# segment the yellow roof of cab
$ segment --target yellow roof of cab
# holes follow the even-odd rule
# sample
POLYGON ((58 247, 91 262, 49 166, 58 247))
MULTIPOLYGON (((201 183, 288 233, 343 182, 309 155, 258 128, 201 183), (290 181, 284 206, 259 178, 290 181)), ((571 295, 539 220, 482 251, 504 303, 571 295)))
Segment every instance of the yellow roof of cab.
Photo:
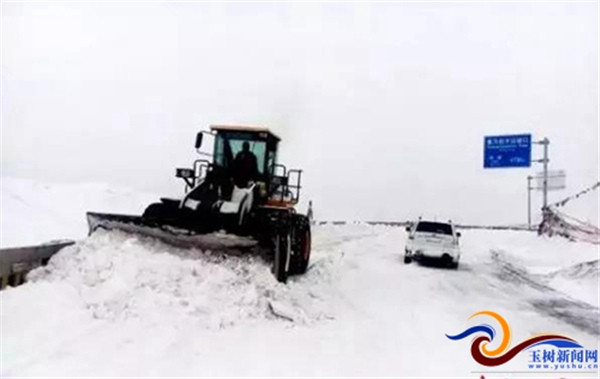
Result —
POLYGON ((229 131, 252 132, 260 132, 267 133, 272 136, 279 141, 280 139, 275 133, 271 132, 268 128, 259 126, 247 125, 210 125, 210 129, 214 131, 229 131))

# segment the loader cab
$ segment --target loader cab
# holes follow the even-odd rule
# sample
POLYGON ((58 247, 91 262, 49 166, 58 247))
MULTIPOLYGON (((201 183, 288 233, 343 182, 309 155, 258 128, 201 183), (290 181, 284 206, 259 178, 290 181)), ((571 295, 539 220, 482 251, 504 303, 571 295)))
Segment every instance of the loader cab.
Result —
POLYGON ((233 163, 236 156, 242 151, 244 143, 248 143, 250 152, 257 158, 258 180, 268 184, 275 173, 277 165, 277 149, 280 139, 266 128, 239 126, 211 126, 211 131, 215 134, 215 138, 213 154, 213 165, 229 171, 233 168, 233 163))
POLYGON ((213 125, 209 131, 199 132, 196 139, 195 146, 199 154, 209 156, 209 159, 197 159, 191 169, 177 169, 176 176, 183 179, 186 183, 186 192, 196 188, 210 172, 212 178, 211 182, 218 182, 222 188, 221 193, 226 195, 232 192, 235 167, 234 166, 235 158, 243 149, 244 145, 248 144, 249 150, 256 158, 256 173, 254 181, 257 185, 256 195, 262 203, 272 206, 288 208, 297 204, 300 195, 302 170, 292 169, 288 170, 285 165, 279 164, 277 155, 280 138, 268 129, 263 127, 247 126, 213 125), (212 154, 200 151, 205 136, 214 139, 212 154))

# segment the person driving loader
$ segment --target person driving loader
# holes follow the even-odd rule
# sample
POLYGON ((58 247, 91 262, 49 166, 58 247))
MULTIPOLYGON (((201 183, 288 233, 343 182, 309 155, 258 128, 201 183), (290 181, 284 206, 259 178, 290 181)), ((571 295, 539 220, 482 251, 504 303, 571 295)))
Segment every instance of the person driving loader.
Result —
POLYGON ((247 188, 250 181, 256 180, 259 174, 258 169, 257 159, 254 153, 250 149, 249 142, 245 141, 242 146, 242 150, 235 156, 233 167, 233 177, 235 185, 240 188, 247 188))

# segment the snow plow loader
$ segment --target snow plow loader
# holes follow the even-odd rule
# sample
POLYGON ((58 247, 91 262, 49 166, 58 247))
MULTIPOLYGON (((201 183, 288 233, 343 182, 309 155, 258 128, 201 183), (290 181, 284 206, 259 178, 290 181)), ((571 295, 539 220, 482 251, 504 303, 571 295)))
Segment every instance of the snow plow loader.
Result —
POLYGON ((185 182, 185 193, 181 199, 161 198, 159 202, 150 204, 141 216, 88 212, 87 217, 90 234, 99 229, 118 230, 156 238, 173 245, 198 248, 203 250, 244 252, 260 249, 272 262, 272 271, 277 280, 285 283, 289 275, 303 274, 307 270, 311 251, 311 238, 310 223, 307 217, 296 212, 295 207, 299 201, 302 171, 288 168, 277 162, 277 151, 280 138, 265 128, 259 127, 219 125, 210 127, 210 131, 202 131, 197 134, 195 146, 198 153, 208 158, 195 160, 191 168, 176 168, 176 176, 185 182), (205 136, 213 139, 212 154, 200 151, 205 136))

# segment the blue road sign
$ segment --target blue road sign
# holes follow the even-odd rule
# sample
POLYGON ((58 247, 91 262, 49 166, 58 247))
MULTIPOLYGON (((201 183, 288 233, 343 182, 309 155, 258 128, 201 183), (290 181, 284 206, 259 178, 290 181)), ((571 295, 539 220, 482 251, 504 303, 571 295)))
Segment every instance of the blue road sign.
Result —
POLYGON ((531 134, 521 134, 519 135, 487 136, 484 139, 484 168, 500 168, 523 167, 531 167, 531 134))

